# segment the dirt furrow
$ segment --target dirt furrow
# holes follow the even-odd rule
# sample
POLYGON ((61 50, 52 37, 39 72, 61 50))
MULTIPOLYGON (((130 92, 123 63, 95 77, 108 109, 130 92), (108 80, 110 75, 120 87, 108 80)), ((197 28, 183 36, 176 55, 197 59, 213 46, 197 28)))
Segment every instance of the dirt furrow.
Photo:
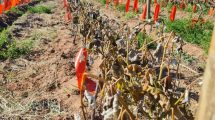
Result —
MULTIPOLYGON (((2 118, 17 117, 19 116, 24 118, 33 115, 35 119, 43 117, 50 118, 56 118, 65 117, 72 118, 71 114, 72 115, 77 112, 80 106, 79 102, 80 100, 78 91, 76 91, 76 79, 74 75, 74 54, 78 51, 78 46, 74 46, 72 43, 73 39, 71 35, 71 31, 69 30, 69 26, 64 19, 64 10, 61 1, 55 0, 40 3, 40 5, 52 6, 52 14, 34 14, 28 13, 19 18, 14 24, 11 29, 13 31, 13 36, 19 40, 28 39, 33 37, 34 43, 35 45, 33 49, 29 54, 17 59, 13 60, 8 60, 1 63, 0 67, 2 71, 0 79, 1 86, 0 87, 4 91, 0 92, 2 96, 5 100, 11 100, 10 105, 15 104, 20 104, 22 107, 21 111, 17 112, 18 115, 13 115, 14 110, 11 111, 1 110, 2 118), (8 92, 12 94, 2 94, 3 93, 8 93, 8 92), (18 29, 22 26, 22 30, 18 29), (39 115, 40 117, 36 116, 39 115)), ((14 106, 7 106, 8 109, 14 106)))

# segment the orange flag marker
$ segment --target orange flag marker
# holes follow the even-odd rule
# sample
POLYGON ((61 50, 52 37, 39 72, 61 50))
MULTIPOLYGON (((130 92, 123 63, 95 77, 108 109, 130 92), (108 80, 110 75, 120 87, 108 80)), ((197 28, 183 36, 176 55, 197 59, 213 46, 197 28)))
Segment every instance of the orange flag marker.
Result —
POLYGON ((138 12, 138 0, 134 0, 134 5, 133 10, 134 12, 138 12))
POLYGON ((154 22, 157 22, 159 14, 160 9, 160 5, 158 4, 157 3, 155 7, 154 18, 154 22))
POLYGON ((173 5, 170 15, 170 20, 173 21, 174 21, 177 7, 176 5, 173 5))
POLYGON ((128 12, 129 10, 130 4, 130 0, 127 0, 126 5, 125 12, 128 12))
POLYGON ((78 87, 81 91, 82 87, 82 85, 85 79, 84 76, 85 71, 86 67, 87 59, 87 54, 88 56, 87 49, 85 48, 81 48, 77 55, 75 59, 75 67, 76 75, 78 82, 78 87))
POLYGON ((5 11, 10 10, 10 9, 12 5, 10 0, 4 0, 4 9, 5 11))
POLYGON ((3 6, 4 5, 0 4, 0 16, 2 14, 3 10, 3 6))
POLYGON ((147 7, 147 5, 145 3, 143 6, 143 11, 141 16, 141 20, 142 20, 146 19, 147 7))

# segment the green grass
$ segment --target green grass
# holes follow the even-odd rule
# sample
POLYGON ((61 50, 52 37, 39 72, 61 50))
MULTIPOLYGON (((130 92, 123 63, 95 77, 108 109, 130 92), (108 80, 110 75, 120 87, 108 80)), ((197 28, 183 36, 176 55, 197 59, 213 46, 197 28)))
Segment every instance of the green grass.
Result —
POLYGON ((135 17, 137 14, 134 12, 128 12, 126 13, 125 14, 125 18, 128 20, 135 17))
POLYGON ((203 48, 207 54, 209 48, 212 35, 213 27, 213 23, 211 22, 207 22, 202 25, 199 23, 198 23, 193 27, 191 27, 191 21, 187 19, 179 19, 172 22, 168 20, 165 21, 167 26, 167 31, 169 32, 173 30, 175 32, 179 35, 186 41, 197 45, 203 48))
MULTIPOLYGON (((172 10, 172 6, 174 5, 171 4, 167 4, 167 8, 166 6, 168 12, 170 12, 172 10)), ((161 6, 161 8, 162 8, 162 7, 161 6)))
POLYGON ((3 53, 4 56, 2 56, 6 58, 10 58, 14 59, 20 57, 21 55, 25 55, 25 54, 29 53, 33 45, 32 43, 34 43, 30 40, 24 40, 26 41, 14 42, 10 45, 9 45, 7 50, 3 52, 3 53))
POLYGON ((185 9, 186 12, 193 12, 193 6, 190 4, 189 3, 185 9))
MULTIPOLYGON (((202 6, 203 12, 204 15, 208 15, 208 12, 210 8, 208 7, 204 4, 200 5, 202 6)), ((196 11, 201 12, 199 10, 196 11)))
POLYGON ((182 53, 182 57, 184 61, 185 62, 189 65, 196 61, 197 59, 190 55, 186 53, 182 53))
POLYGON ((51 12, 51 8, 46 6, 37 6, 33 7, 29 7, 28 10, 29 12, 34 13, 45 13, 50 14, 51 12))
POLYGON ((0 50, 3 48, 6 43, 7 45, 8 37, 8 31, 7 30, 3 30, 0 34, 0 50))
POLYGON ((23 15, 24 13, 24 12, 19 10, 17 7, 14 7, 9 10, 9 11, 13 13, 18 13, 16 14, 23 15))
MULTIPOLYGON (((204 15, 207 15, 209 10, 209 6, 208 8, 205 4, 201 4, 201 6, 203 10, 201 11, 199 7, 197 5, 197 11, 198 13, 203 12, 204 15)), ((193 6, 190 4, 189 3, 185 9, 186 12, 193 12, 193 6)))
POLYGON ((104 5, 106 5, 106 0, 97 0, 104 5))
POLYGON ((11 40, 13 39, 9 38, 9 34, 8 30, 3 30, 0 34, 0 60, 4 60, 10 58, 10 59, 14 59, 20 57, 22 55, 29 53, 33 45, 32 42, 33 44, 32 40, 25 40, 19 41, 11 40), (8 42, 9 41, 11 42, 8 42))
POLYGON ((126 8, 125 4, 120 4, 117 6, 117 10, 121 12, 125 12, 125 6, 126 8))
MULTIPOLYGON (((137 37, 138 43, 138 47, 141 48, 144 44, 145 42, 146 44, 152 41, 152 38, 151 38, 145 34, 140 32, 141 33, 138 33, 137 37)), ((154 43, 151 44, 146 47, 149 49, 155 49, 156 48, 156 44, 154 43)))

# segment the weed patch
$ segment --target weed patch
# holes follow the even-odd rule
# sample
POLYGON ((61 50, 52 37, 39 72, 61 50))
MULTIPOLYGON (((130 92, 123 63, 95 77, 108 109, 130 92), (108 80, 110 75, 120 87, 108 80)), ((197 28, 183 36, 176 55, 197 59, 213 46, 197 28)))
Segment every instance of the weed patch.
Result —
MULTIPOLYGON (((137 36, 138 44, 138 45, 140 49, 143 45, 148 43, 152 41, 152 38, 151 38, 145 34, 140 32, 137 36)), ((146 47, 149 49, 155 49, 156 48, 156 44, 154 43, 150 44, 146 47)))
POLYGON ((18 41, 12 40, 9 36, 8 30, 3 30, 0 34, 0 60, 4 60, 9 58, 14 59, 20 57, 20 56, 28 53, 28 51, 29 53, 31 49, 33 45, 33 44, 32 40, 26 40, 18 41))
POLYGON ((99 0, 97 1, 104 5, 106 5, 106 0, 99 0))
POLYGON ((8 39, 8 31, 7 30, 3 30, 0 34, 0 48, 1 52, 2 50, 5 46, 6 43, 7 45, 8 39))
POLYGON ((128 12, 126 13, 125 14, 125 18, 128 20, 135 17, 137 14, 134 12, 128 12))
POLYGON ((193 63, 193 62, 197 60, 197 59, 190 55, 186 53, 182 53, 182 57, 185 62, 189 65, 193 63))
POLYGON ((117 6, 117 10, 121 12, 125 12, 125 6, 126 8, 125 4, 120 4, 117 6))
POLYGON ((192 28, 191 23, 192 22, 188 19, 179 19, 172 22, 166 19, 167 30, 168 32, 172 31, 172 30, 178 34, 186 41, 191 43, 196 44, 198 45, 204 49, 207 54, 208 51, 208 47, 209 49, 212 34, 213 28, 213 23, 209 22, 208 22, 201 24, 199 23, 195 24, 192 28))
POLYGON ((50 14, 51 12, 51 8, 46 6, 37 6, 33 7, 29 7, 28 10, 29 12, 34 13, 45 13, 50 14))
POLYGON ((16 7, 14 7, 9 10, 9 11, 13 13, 15 13, 19 15, 23 15, 24 13, 24 12, 20 10, 16 7))
POLYGON ((186 12, 193 12, 193 8, 191 4, 188 4, 186 8, 185 9, 186 12))

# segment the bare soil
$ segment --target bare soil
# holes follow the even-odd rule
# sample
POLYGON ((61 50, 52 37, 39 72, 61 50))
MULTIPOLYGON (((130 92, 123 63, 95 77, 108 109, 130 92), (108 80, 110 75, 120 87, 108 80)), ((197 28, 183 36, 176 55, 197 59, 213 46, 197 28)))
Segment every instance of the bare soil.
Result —
POLYGON ((61 118, 73 119, 73 114, 79 111, 80 104, 79 103, 80 100, 79 93, 76 89, 76 79, 74 69, 74 55, 80 47, 72 45, 72 39, 71 32, 69 29, 70 24, 66 24, 65 17, 65 12, 61 1, 57 0, 53 0, 51 1, 43 2, 38 5, 45 5, 53 7, 52 14, 34 14, 28 13, 24 15, 17 20, 12 27, 13 35, 18 40, 24 40, 29 38, 34 37, 35 46, 31 53, 27 55, 17 59, 13 60, 7 60, 0 63, 0 100, 5 101, 1 103, 0 110, 1 113, 0 118, 13 118, 42 119, 48 118, 61 119, 61 118), (21 27, 23 29, 18 29, 21 27))

